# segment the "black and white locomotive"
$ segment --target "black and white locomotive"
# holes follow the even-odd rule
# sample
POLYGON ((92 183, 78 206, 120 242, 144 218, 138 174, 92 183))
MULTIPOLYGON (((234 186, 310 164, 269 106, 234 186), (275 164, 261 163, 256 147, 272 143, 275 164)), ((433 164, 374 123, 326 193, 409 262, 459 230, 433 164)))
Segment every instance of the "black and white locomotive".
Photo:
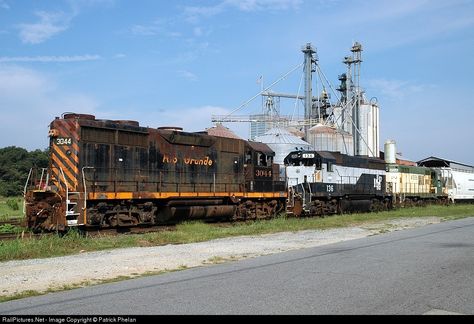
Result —
POLYGON ((321 215, 359 211, 371 211, 391 208, 391 201, 386 191, 386 184, 385 165, 384 161, 376 158, 357 157, 345 155, 338 152, 314 151, 293 151, 285 158, 285 162, 289 195, 288 211, 296 216, 305 215, 321 215))

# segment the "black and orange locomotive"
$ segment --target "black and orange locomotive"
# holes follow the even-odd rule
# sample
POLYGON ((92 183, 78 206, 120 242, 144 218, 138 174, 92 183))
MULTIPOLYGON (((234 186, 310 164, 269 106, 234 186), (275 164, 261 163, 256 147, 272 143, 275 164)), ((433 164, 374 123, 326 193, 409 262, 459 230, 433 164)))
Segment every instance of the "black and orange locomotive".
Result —
POLYGON ((268 218, 284 210, 287 194, 284 180, 279 179, 279 166, 273 163, 274 152, 265 144, 247 141, 240 139, 211 136, 205 132, 189 133, 176 128, 143 128, 137 122, 122 120, 116 121, 96 119, 93 115, 66 113, 52 121, 49 132, 50 142, 50 164, 47 169, 31 170, 25 190, 26 218, 28 227, 36 231, 62 231, 70 227, 103 228, 166 224, 173 223, 183 219, 213 218, 246 219, 268 218))

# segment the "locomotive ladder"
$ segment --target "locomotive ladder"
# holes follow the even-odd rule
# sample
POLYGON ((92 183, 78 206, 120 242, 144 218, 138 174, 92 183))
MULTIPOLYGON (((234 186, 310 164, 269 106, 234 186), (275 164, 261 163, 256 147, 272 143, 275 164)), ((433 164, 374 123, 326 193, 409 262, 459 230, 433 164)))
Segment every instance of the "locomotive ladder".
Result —
POLYGON ((301 183, 302 190, 303 196, 303 203, 304 201, 303 209, 307 212, 309 212, 311 207, 312 199, 312 192, 310 184, 306 183, 301 183), (306 191, 305 184, 307 184, 308 190, 308 192, 306 191))
POLYGON ((59 168, 61 176, 62 176, 64 183, 66 194, 66 210, 65 214, 66 220, 68 226, 78 226, 78 218, 81 214, 76 210, 81 193, 77 191, 69 191, 69 186, 66 179, 64 172, 61 167, 59 168))

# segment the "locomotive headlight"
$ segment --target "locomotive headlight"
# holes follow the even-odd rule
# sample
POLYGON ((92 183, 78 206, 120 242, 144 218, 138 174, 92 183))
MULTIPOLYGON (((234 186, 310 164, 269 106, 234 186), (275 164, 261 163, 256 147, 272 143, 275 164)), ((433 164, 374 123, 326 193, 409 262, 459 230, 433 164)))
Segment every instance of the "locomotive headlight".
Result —
POLYGON ((67 150, 66 153, 67 155, 71 155, 71 151, 69 150, 67 150))

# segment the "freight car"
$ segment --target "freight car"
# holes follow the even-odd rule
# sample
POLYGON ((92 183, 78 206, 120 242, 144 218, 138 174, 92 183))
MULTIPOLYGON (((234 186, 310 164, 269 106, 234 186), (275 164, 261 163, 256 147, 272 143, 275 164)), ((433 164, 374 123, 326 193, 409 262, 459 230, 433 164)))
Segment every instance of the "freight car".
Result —
POLYGON ((117 120, 100 120, 91 115, 68 113, 51 121, 49 133, 50 141, 50 163, 47 169, 31 170, 25 189, 25 208, 28 227, 35 231, 62 231, 70 227, 111 228, 174 223, 183 219, 212 218, 245 219, 266 218, 284 210, 287 194, 285 183, 279 179, 279 166, 273 163, 274 152, 265 144, 236 139, 211 136, 204 132, 198 133, 183 132, 182 129, 168 127, 158 129, 141 127, 137 121, 117 120))
POLYGON ((439 181, 443 187, 444 193, 448 198, 450 203, 463 202, 474 202, 474 167, 458 162, 437 157, 430 157, 418 162, 419 166, 429 167, 431 169, 436 171, 439 175, 439 181))
POLYGON ((325 215, 358 211, 373 211, 391 208, 391 200, 386 191, 385 161, 375 158, 357 157, 345 155, 338 152, 293 151, 285 159, 286 170, 289 190, 288 211, 295 216, 308 215, 325 215))

